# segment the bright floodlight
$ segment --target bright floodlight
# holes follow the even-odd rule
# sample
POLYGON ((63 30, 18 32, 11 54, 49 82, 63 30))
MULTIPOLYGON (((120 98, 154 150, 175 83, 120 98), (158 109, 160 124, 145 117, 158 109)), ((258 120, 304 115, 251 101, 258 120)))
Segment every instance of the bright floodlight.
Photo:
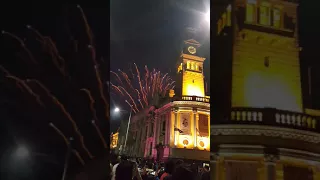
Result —
POLYGON ((205 18, 208 23, 210 23, 210 11, 209 11, 205 14, 205 18))
POLYGON ((120 110, 117 106, 114 110, 115 112, 119 112, 120 110))
POLYGON ((29 156, 29 152, 27 148, 23 146, 19 147, 16 151, 16 156, 19 158, 25 158, 29 156))

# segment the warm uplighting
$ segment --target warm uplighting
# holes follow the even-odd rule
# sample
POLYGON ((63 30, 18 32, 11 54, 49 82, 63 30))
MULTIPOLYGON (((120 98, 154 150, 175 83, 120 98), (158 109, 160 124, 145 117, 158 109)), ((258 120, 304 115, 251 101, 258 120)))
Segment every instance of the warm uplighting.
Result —
POLYGON ((193 96, 204 97, 204 91, 201 85, 199 84, 188 84, 184 90, 187 92, 183 95, 193 96))

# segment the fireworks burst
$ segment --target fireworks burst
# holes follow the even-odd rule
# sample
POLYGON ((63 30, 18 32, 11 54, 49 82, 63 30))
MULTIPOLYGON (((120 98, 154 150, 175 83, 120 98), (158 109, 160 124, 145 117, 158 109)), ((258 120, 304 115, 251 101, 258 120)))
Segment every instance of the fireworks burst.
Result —
MULTIPOLYGON (((87 66, 92 75, 89 83, 83 83, 80 85, 76 81, 77 77, 72 77, 68 71, 70 68, 70 62, 65 60, 59 52, 53 40, 49 37, 44 36, 28 24, 27 28, 35 37, 42 50, 35 52, 29 49, 24 40, 13 34, 2 30, 3 37, 8 37, 19 44, 19 49, 21 49, 21 53, 25 53, 30 67, 34 68, 34 71, 27 70, 24 74, 19 77, 8 71, 5 67, 0 65, 0 72, 7 80, 7 85, 11 85, 14 81, 15 86, 21 90, 26 96, 31 97, 38 106, 36 112, 44 111, 47 113, 53 111, 51 107, 55 106, 64 116, 63 126, 58 127, 59 123, 53 122, 55 118, 47 117, 49 126, 61 137, 65 144, 69 145, 70 143, 67 137, 63 132, 62 128, 67 126, 72 127, 73 132, 68 132, 69 136, 73 136, 78 145, 71 151, 83 166, 85 163, 86 159, 91 159, 95 156, 89 150, 86 144, 84 137, 79 128, 77 121, 68 110, 68 106, 64 104, 68 100, 62 101, 63 94, 82 95, 86 94, 88 105, 85 105, 91 113, 92 118, 87 120, 92 126, 105 149, 109 148, 99 126, 102 118, 98 115, 97 103, 103 104, 103 119, 109 120, 109 104, 105 94, 105 90, 103 84, 103 79, 101 75, 98 62, 96 58, 96 51, 93 42, 92 33, 82 9, 79 5, 77 7, 80 11, 85 28, 85 32, 87 36, 87 44, 82 46, 76 41, 74 41, 75 47, 75 60, 78 57, 84 58, 84 55, 78 55, 78 48, 83 48, 85 52, 89 53, 89 61, 86 59, 87 66), (47 71, 48 64, 47 59, 42 57, 49 57, 53 66, 49 66, 51 69, 47 71), (56 85, 49 83, 52 81, 61 81, 61 87, 56 87, 56 85), (46 75, 42 72, 50 73, 57 73, 46 75), (38 55, 45 53, 46 56, 38 55), (96 85, 91 85, 93 81, 96 85), (51 70, 54 66, 55 70, 51 70), (27 78, 20 78, 22 77, 29 77, 27 78), (74 91, 80 92, 78 94, 74 91), (85 156, 88 158, 83 158, 85 156)), ((78 96, 73 99, 80 99, 78 96)), ((80 110, 75 113, 82 113, 80 110)))
POLYGON ((174 81, 166 74, 162 74, 161 72, 154 69, 151 72, 146 65, 144 71, 144 76, 140 71, 136 64, 134 63, 135 70, 130 70, 131 75, 131 79, 128 74, 119 69, 118 73, 111 71, 111 74, 115 77, 117 84, 111 83, 111 87, 120 95, 125 99, 125 101, 132 109, 134 113, 138 112, 151 104, 154 98, 157 98, 157 96, 164 97, 166 96, 169 90, 174 88, 174 81))

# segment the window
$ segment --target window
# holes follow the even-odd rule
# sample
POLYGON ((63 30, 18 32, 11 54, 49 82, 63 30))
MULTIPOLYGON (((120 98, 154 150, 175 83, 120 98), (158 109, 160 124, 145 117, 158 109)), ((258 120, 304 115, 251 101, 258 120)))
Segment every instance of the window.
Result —
POLYGON ((187 65, 187 69, 190 69, 190 62, 188 60, 187 65))
POLYGON ((278 9, 273 9, 273 26, 277 28, 280 28, 281 26, 281 11, 278 9))
POLYGON ((200 136, 208 136, 209 134, 209 129, 208 120, 208 116, 204 114, 199 114, 199 132, 200 136))
POLYGON ((260 7, 260 16, 259 23, 263 25, 269 26, 270 24, 270 7, 266 4, 261 3, 263 4, 260 7))
POLYGON ((254 21, 255 11, 255 5, 253 4, 247 4, 246 7, 246 22, 251 23, 255 22, 254 21))

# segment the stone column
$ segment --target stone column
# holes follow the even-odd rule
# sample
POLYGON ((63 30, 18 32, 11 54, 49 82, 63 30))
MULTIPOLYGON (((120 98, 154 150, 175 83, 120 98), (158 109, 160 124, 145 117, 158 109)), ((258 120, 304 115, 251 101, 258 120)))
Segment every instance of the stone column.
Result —
POLYGON ((165 123, 166 121, 165 126, 166 126, 165 131, 165 137, 164 144, 169 146, 170 142, 170 113, 167 113, 165 119, 165 123))
POLYGON ((157 137, 158 139, 158 129, 157 131, 158 127, 158 115, 155 115, 155 116, 154 120, 150 120, 153 121, 153 127, 152 127, 154 132, 153 133, 153 140, 152 149, 153 147, 152 151, 152 155, 155 159, 156 157, 156 148, 155 150, 157 143, 158 145, 157 137))
POLYGON ((194 148, 197 148, 197 110, 195 107, 193 110, 193 116, 194 126, 193 130, 194 134, 193 137, 194 135, 194 148))
POLYGON ((218 180, 219 176, 218 175, 218 159, 219 157, 217 153, 215 153, 211 152, 210 155, 210 179, 213 180, 218 180))
POLYGON ((276 180, 276 162, 278 158, 276 155, 269 154, 265 154, 265 160, 266 172, 266 176, 267 176, 266 180, 276 180))
MULTIPOLYGON (((174 128, 177 128, 178 114, 178 108, 177 108, 175 109, 174 110, 174 117, 175 115, 174 120, 174 128)), ((175 131, 174 129, 174 146, 176 147, 177 146, 176 141, 178 144, 178 140, 177 137, 178 139, 177 133, 176 129, 175 131)))

